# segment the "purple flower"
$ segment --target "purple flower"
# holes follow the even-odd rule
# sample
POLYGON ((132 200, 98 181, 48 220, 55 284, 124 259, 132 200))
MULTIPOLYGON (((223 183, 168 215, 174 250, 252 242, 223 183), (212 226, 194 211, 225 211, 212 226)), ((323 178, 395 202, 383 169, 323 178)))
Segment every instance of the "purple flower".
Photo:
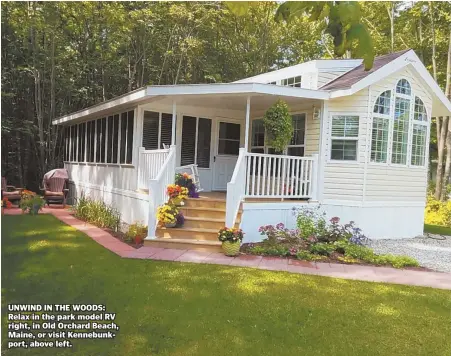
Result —
POLYGON ((285 225, 283 223, 279 223, 276 225, 276 229, 284 229, 285 225))
POLYGON ((334 217, 330 219, 330 222, 333 224, 339 223, 340 219, 339 217, 334 217))

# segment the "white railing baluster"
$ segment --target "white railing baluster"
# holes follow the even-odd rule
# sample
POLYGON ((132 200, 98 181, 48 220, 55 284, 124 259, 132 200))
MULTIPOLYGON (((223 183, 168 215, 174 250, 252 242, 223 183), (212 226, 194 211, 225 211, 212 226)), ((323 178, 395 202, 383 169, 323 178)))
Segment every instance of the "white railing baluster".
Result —
POLYGON ((244 153, 245 157, 241 163, 244 167, 243 180, 241 183, 244 188, 244 197, 281 198, 312 198, 316 197, 317 174, 318 156, 308 157, 303 157, 280 155, 274 155, 254 153, 244 153))
POLYGON ((148 234, 147 239, 151 239, 155 238, 157 224, 157 220, 156 216, 158 207, 166 203, 168 199, 166 192, 167 185, 174 183, 175 175, 176 151, 175 145, 170 147, 167 157, 163 160, 162 152, 157 153, 160 155, 159 160, 164 162, 160 166, 159 171, 155 178, 149 178, 149 204, 148 227, 148 234))
POLYGON ((138 189, 147 189, 149 179, 153 179, 159 174, 160 170, 169 154, 169 149, 155 150, 145 150, 144 147, 140 147, 139 152, 138 180, 138 189))

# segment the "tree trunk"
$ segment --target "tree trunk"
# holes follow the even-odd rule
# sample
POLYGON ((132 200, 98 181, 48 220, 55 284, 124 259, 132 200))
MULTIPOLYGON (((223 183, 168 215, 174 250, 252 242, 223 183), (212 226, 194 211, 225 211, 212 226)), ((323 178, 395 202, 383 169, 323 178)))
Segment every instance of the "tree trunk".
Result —
POLYGON ((432 42, 432 55, 433 75, 433 76, 436 82, 437 80, 437 75, 436 54, 436 42, 435 25, 433 13, 433 6, 431 1, 429 1, 429 12, 431 24, 432 42))
POLYGON ((394 18, 395 6, 394 2, 390 2, 387 8, 388 15, 390 20, 390 27, 391 45, 391 53, 395 52, 394 51, 394 18))
POLYGON ((441 125, 441 129, 440 133, 437 133, 438 145, 438 159, 437 170, 436 181, 435 198, 439 200, 442 198, 442 190, 444 182, 443 176, 444 152, 446 136, 448 129, 448 117, 444 117, 441 125), (440 136, 440 141, 439 139, 440 136))

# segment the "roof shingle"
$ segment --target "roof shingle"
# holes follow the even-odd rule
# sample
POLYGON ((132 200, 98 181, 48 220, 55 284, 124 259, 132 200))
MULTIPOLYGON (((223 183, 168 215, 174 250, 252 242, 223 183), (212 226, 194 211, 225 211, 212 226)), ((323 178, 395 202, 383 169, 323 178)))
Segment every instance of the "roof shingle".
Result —
POLYGON ((373 73, 387 64, 409 51, 410 49, 405 50, 381 56, 375 58, 373 66, 370 71, 365 71, 363 63, 360 65, 337 78, 321 87, 320 90, 334 90, 347 89, 364 78, 373 73))

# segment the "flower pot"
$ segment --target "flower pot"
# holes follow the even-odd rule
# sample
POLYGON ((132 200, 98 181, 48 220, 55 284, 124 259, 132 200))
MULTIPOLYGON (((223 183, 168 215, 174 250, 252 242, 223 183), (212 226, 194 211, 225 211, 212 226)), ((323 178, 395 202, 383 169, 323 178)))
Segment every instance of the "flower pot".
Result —
POLYGON ((174 228, 176 226, 176 222, 172 222, 174 223, 167 223, 163 224, 166 226, 164 227, 170 228, 174 228))
POLYGON ((223 242, 222 243, 222 247, 223 251, 226 256, 235 256, 239 254, 239 253, 241 242, 239 241, 235 242, 225 241, 223 242))
POLYGON ((143 237, 139 235, 135 236, 135 244, 138 245, 142 243, 143 239, 143 237))
POLYGON ((40 209, 40 205, 38 204, 34 204, 30 210, 30 212, 33 216, 34 215, 38 214, 40 209))
POLYGON ((183 206, 184 204, 183 200, 179 198, 174 198, 173 197, 172 202, 175 206, 183 206))

